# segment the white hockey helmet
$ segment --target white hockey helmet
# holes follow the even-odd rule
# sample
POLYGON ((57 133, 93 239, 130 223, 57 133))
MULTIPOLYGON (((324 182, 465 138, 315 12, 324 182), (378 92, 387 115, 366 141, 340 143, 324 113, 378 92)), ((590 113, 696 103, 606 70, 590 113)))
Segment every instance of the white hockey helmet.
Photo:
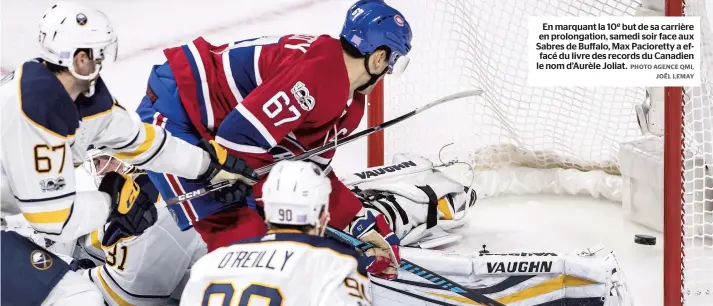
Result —
POLYGON ((113 172, 117 172, 123 174, 132 174, 136 172, 136 168, 109 154, 103 152, 97 149, 89 149, 86 154, 86 158, 84 162, 84 169, 92 176, 96 186, 98 187, 106 173, 113 172))
POLYGON ((262 198, 266 221, 273 224, 292 225, 305 225, 320 226, 319 222, 322 211, 328 211, 329 196, 331 192, 331 183, 320 168, 313 163, 301 161, 281 161, 271 170, 262 188, 262 198))
POLYGON ((65 2, 56 4, 46 11, 39 23, 38 39, 40 46, 40 57, 47 62, 63 67, 67 67, 72 76, 78 79, 89 81, 94 80, 98 75, 101 69, 101 63, 113 62, 117 59, 118 39, 109 20, 105 14, 95 9, 77 3, 65 2), (73 61, 76 52, 81 49, 91 50, 89 56, 97 63, 96 70, 89 75, 80 75, 75 71, 73 61))

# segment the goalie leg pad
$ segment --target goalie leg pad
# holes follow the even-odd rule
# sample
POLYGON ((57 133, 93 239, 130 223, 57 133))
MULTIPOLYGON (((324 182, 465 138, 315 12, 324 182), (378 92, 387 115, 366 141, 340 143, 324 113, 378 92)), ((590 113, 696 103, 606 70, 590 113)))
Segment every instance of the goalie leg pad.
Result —
MULTIPOLYGON (((403 255, 413 262, 469 288, 477 289, 489 297, 507 305, 538 305, 542 304, 618 306, 632 306, 625 301, 628 293, 620 290, 613 296, 611 291, 616 282, 617 267, 611 256, 601 257, 557 254, 548 252, 522 252, 480 255, 473 255, 442 251, 404 248, 403 255)), ((407 273, 401 273, 397 279, 388 282, 372 278, 372 289, 373 305, 423 305, 430 301, 437 301, 450 305, 470 305, 459 296, 448 291, 439 289, 417 276, 407 273)))

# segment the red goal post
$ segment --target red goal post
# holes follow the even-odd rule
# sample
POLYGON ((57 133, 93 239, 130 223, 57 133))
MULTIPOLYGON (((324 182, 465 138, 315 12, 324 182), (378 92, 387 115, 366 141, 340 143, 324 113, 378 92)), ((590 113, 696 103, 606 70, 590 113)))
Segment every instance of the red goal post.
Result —
MULTIPOLYGON (((664 151, 664 234, 663 289, 665 306, 683 306, 685 291, 683 277, 684 268, 683 261, 685 255, 683 251, 684 239, 685 200, 683 194, 685 192, 683 172, 686 168, 683 162, 685 146, 684 139, 684 111, 683 106, 685 102, 683 87, 668 87, 664 88, 665 100, 664 151)), ((666 0, 665 11, 665 16, 684 16, 684 0, 666 0)))
MULTIPOLYGON (((383 81, 379 81, 375 86, 371 93, 367 97, 367 127, 375 126, 384 122, 384 85, 383 81)), ((384 151, 384 131, 380 131, 368 136, 367 141, 367 167, 371 167, 384 165, 385 152, 384 151)))

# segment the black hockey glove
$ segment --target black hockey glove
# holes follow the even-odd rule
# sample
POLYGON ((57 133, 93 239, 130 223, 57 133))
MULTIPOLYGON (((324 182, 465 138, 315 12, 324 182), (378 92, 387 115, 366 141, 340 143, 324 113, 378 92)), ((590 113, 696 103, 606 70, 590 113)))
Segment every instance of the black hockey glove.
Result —
POLYGON ((258 182, 258 177, 254 170, 248 166, 244 160, 229 154, 225 148, 213 141, 201 140, 199 146, 209 154, 211 161, 208 170, 197 179, 197 180, 213 184, 227 180, 234 182, 231 186, 223 188, 211 193, 212 198, 223 203, 227 203, 242 202, 251 192, 251 186, 258 182))
POLYGON ((81 270, 85 270, 93 268, 97 267, 96 266, 96 265, 92 260, 85 258, 81 258, 83 259, 76 259, 74 260, 69 264, 70 270, 74 271, 81 270))
POLYGON ((142 191, 139 185, 128 175, 115 172, 111 172, 106 174, 102 180, 98 189, 110 195, 111 199, 111 210, 108 221, 117 222, 129 235, 139 235, 156 222, 157 216, 157 210, 154 202, 149 195, 142 191))

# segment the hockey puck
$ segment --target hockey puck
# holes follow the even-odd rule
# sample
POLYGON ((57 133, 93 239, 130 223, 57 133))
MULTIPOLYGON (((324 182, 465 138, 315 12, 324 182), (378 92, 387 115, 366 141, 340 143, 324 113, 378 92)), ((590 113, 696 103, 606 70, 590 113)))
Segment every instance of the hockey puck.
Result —
POLYGON ((634 242, 638 244, 647 245, 655 245, 656 243, 656 237, 647 235, 639 234, 637 234, 636 233, 634 242))

